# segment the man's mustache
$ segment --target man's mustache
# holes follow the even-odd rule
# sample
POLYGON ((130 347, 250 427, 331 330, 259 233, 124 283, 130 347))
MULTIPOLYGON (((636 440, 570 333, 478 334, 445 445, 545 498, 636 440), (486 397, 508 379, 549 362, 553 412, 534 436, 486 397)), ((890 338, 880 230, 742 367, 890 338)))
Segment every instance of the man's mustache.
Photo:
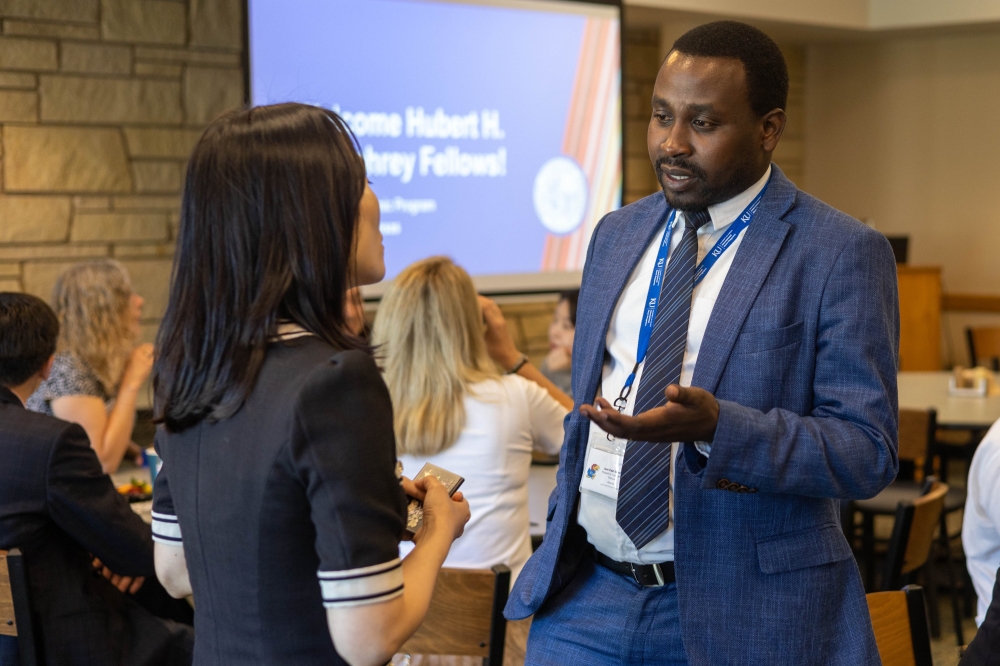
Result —
POLYGON ((700 167, 682 158, 658 158, 655 163, 656 172, 660 172, 663 168, 669 168, 682 169, 689 172, 695 178, 705 180, 706 174, 700 167))

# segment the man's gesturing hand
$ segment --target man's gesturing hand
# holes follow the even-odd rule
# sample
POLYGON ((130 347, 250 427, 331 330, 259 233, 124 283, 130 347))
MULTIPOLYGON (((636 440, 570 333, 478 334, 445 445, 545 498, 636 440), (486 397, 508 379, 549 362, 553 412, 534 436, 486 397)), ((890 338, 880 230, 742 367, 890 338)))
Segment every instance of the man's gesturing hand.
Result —
POLYGON ((603 430, 618 438, 634 441, 662 442, 713 441, 719 415, 719 406, 715 396, 701 388, 670 385, 664 390, 668 401, 665 406, 654 408, 635 416, 622 415, 604 398, 597 398, 594 405, 581 405, 580 411, 603 430))

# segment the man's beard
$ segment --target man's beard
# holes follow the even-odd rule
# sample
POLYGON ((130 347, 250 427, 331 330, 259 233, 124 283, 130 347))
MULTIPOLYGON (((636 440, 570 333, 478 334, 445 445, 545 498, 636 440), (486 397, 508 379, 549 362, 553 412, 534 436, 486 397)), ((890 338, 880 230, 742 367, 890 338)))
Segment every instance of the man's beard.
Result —
MULTIPOLYGON (((694 211, 706 209, 712 205, 727 201, 749 187, 753 183, 745 184, 741 181, 728 183, 714 187, 708 185, 708 175, 702 168, 682 158, 659 158, 656 163, 656 174, 666 199, 671 207, 681 211, 694 211), (702 185, 694 191, 675 193, 662 185, 662 168, 672 168, 683 169, 691 173, 691 178, 702 185)), ((752 164, 749 159, 744 167, 736 171, 738 175, 752 172, 752 164)))

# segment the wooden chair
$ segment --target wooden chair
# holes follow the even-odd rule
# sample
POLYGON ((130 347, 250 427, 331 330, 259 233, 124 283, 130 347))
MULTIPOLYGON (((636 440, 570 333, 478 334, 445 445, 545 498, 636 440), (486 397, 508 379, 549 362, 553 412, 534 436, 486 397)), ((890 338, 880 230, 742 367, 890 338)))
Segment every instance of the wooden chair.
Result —
MULTIPOLYGON (((937 429, 935 410, 913 410, 901 409, 899 416, 899 447, 900 471, 898 479, 874 498, 852 502, 845 518, 848 526, 853 526, 854 511, 862 514, 862 552, 866 574, 866 588, 875 590, 875 550, 874 521, 876 516, 896 516, 899 504, 912 502, 927 491, 921 478, 929 478, 930 460, 937 429)), ((948 531, 947 515, 964 510, 966 502, 966 488, 949 486, 944 501, 944 507, 939 520, 939 543, 949 584, 957 639, 962 642, 961 619, 958 578, 955 573, 955 563, 952 557, 952 542, 960 542, 961 532, 952 535, 948 531)), ((937 636, 941 633, 935 586, 928 584, 927 592, 931 602, 931 619, 932 635, 937 636)), ((969 583, 963 574, 963 587, 968 588, 969 583)), ((897 589, 895 585, 888 587, 883 583, 881 589, 897 589)))
POLYGON ((0 635, 17 638, 20 666, 36 666, 40 661, 37 652, 30 610, 26 569, 21 552, 17 548, 9 551, 0 551, 0 635))
POLYGON ((490 570, 474 570, 443 568, 439 573, 427 616, 413 636, 400 649, 400 653, 417 654, 450 655, 482 657, 484 666, 502 666, 506 633, 506 621, 502 613, 509 594, 511 571, 506 565, 496 565, 490 570))
POLYGON ((995 371, 1000 371, 1000 328, 989 327, 974 328, 970 327, 966 329, 966 334, 970 358, 972 366, 984 365, 995 371))
POLYGON ((869 590, 874 590, 875 579, 874 542, 874 518, 879 515, 887 516, 894 515, 900 502, 909 502, 923 494, 922 479, 929 448, 936 430, 936 410, 917 410, 901 409, 899 413, 898 448, 898 457, 900 461, 900 472, 896 480, 874 498, 851 502, 845 512, 844 527, 850 543, 855 543, 854 513, 862 514, 862 546, 861 551, 865 558, 866 586, 869 590))
POLYGON ((931 480, 930 487, 926 493, 908 502, 900 502, 897 508, 892 536, 889 542, 881 588, 885 590, 895 590, 928 563, 934 538, 944 507, 944 499, 949 489, 947 484, 931 480))
POLYGON ((925 602, 922 587, 914 585, 909 585, 898 591, 889 591, 870 593, 866 595, 876 642, 883 666, 933 666, 925 602))

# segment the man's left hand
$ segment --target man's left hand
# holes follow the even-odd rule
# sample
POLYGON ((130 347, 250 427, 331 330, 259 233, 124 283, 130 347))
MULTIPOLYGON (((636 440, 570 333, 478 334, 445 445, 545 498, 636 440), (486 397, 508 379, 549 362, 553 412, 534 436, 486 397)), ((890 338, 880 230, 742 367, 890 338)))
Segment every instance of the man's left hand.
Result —
POLYGON ((713 442, 719 415, 719 404, 713 395, 701 388, 670 385, 664 390, 668 401, 664 406, 651 409, 636 416, 628 416, 620 413, 604 397, 597 398, 594 405, 581 405, 580 411, 603 430, 616 437, 633 441, 664 442, 681 442, 694 441, 713 442))

